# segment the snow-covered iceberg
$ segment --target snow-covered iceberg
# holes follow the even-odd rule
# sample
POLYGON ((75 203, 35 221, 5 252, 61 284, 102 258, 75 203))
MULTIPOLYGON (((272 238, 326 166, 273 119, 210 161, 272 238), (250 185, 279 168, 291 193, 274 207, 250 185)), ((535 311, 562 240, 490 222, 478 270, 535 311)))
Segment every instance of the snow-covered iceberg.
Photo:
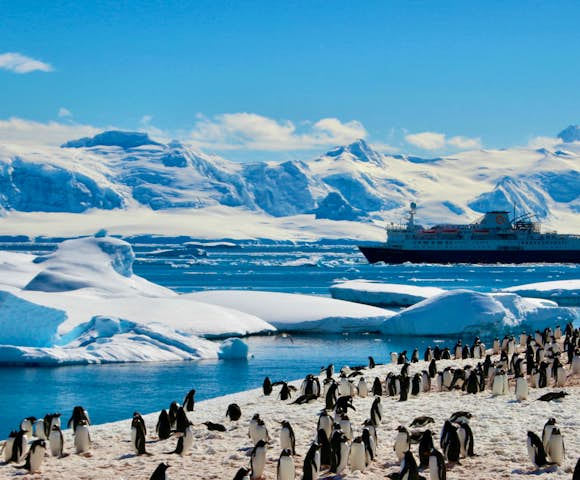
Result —
POLYGON ((105 236, 100 236, 64 241, 53 254, 38 257, 3 252, 0 256, 0 363, 27 363, 50 364, 182 360, 218 357, 219 346, 207 338, 237 336, 276 330, 273 326, 253 315, 214 305, 206 304, 150 282, 132 273, 134 254, 129 244, 121 240, 105 236))
POLYGON ((435 287, 423 287, 400 284, 382 283, 365 280, 352 280, 334 284, 330 288, 331 297, 338 299, 382 307, 407 307, 442 293, 446 290, 435 287))
POLYGON ((512 293, 498 293, 490 294, 464 290, 454 290, 432 297, 402 311, 383 323, 381 330, 384 334, 425 336, 481 335, 523 330, 531 331, 576 320, 579 315, 572 309, 560 306, 549 300, 524 298, 512 293))
POLYGON ((322 297, 275 292, 227 290, 228 291, 207 291, 188 294, 186 296, 200 301, 230 308, 260 317, 278 329, 285 332, 330 333, 361 332, 378 331, 381 324, 394 315, 391 311, 375 307, 322 297))
POLYGON ((502 290, 505 292, 515 293, 519 295, 527 297, 540 298, 552 300, 563 306, 580 306, 580 279, 575 280, 568 280, 541 282, 510 287, 502 290))

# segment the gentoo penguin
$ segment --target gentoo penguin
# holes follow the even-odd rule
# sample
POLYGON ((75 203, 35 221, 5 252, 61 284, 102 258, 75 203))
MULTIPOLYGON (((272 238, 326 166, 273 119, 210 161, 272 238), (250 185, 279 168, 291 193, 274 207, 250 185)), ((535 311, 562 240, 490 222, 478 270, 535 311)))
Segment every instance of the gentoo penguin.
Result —
POLYGON ((8 463, 13 460, 11 460, 11 459, 13 452, 14 443, 15 439, 19 432, 15 431, 11 431, 8 438, 5 442, 3 449, 4 463, 8 463))
POLYGON ((516 381, 515 390, 516 400, 520 401, 527 400, 529 392, 528 383, 526 378, 521 374, 516 377, 516 381))
POLYGON ((372 434, 370 429, 375 427, 365 427, 362 432, 362 440, 365 446, 365 453, 367 457, 366 461, 367 465, 374 460, 376 453, 376 442, 372 434))
POLYGON ((399 400, 400 402, 407 401, 410 390, 410 379, 407 375, 401 376, 400 387, 400 395, 399 400))
POLYGON ((427 370, 423 370, 422 373, 422 380, 423 392, 426 393, 430 391, 431 389, 431 378, 427 370))
POLYGON ((507 375, 504 370, 500 370, 495 376, 493 380, 492 395, 495 396, 505 395, 506 393, 507 375))
POLYGON ((179 433, 183 433, 187 429, 190 424, 190 422, 184 409, 182 406, 179 406, 175 418, 175 430, 179 433))
POLYGON ((318 478, 318 473, 320 470, 321 463, 320 444, 315 441, 311 445, 307 453, 306 454, 303 466, 303 475, 302 480, 314 480, 318 478))
POLYGON ((429 347, 431 346, 427 347, 424 353, 424 360, 425 362, 429 362, 433 359, 433 355, 431 347, 429 347))
POLYGON ((456 427, 448 420, 446 420, 442 430, 440 441, 440 445, 447 460, 451 462, 459 462, 460 452, 460 443, 456 427))
POLYGON ((419 478, 418 469, 417 464, 411 451, 407 450, 404 454, 401 462, 401 466, 399 474, 399 479, 404 480, 418 480, 419 478))
POLYGON ((143 430, 144 438, 147 432, 145 422, 143 418, 139 412, 134 412, 131 424, 131 440, 133 444, 135 444, 136 430, 139 428, 143 430))
POLYGON ((411 422, 410 427, 424 427, 430 423, 434 423, 434 419, 432 417, 426 416, 419 416, 421 417, 417 417, 411 422))
POLYGON ((288 421, 285 420, 281 422, 282 426, 280 432, 280 445, 283 450, 289 450, 291 455, 296 455, 295 448, 295 435, 293 429, 291 425, 288 421))
POLYGON ((170 405, 168 413, 171 427, 171 429, 175 429, 176 427, 176 422, 177 414, 179 410, 180 406, 178 402, 177 401, 173 401, 170 405))
POLYGON ((349 464, 351 472, 357 471, 364 472, 367 465, 367 457, 365 445, 363 441, 361 436, 357 436, 353 441, 350 448, 349 457, 349 464))
POLYGON ((91 442, 88 422, 84 419, 80 419, 75 429, 74 434, 74 443, 77 454, 85 454, 89 452, 91 446, 91 442))
POLYGON ((91 424, 89 415, 87 411, 81 406, 75 406, 71 416, 67 423, 67 427, 70 428, 72 427, 73 432, 76 432, 77 425, 83 420, 87 426, 91 424))
POLYGON ((560 431, 557 427, 553 427, 546 451, 551 461, 557 465, 561 466, 563 462, 565 454, 565 450, 563 438, 560 431))
POLYGON ((333 421, 332 420, 325 410, 323 410, 320 414, 318 420, 317 426, 317 430, 323 429, 329 438, 331 434, 333 421))
POLYGON ((317 440, 316 440, 320 447, 320 465, 328 467, 332 464, 332 449, 329 438, 324 429, 319 429, 317 432, 317 440))
POLYGON ((411 445, 410 440, 410 436, 409 431, 402 425, 396 428, 398 432, 394 443, 393 450, 394 450, 398 460, 400 461, 405 457, 405 452, 409 450, 411 445))
POLYGON ((358 392, 358 395, 362 398, 366 398, 368 395, 368 386, 363 376, 359 380, 357 388, 358 392))
POLYGON ((131 432, 133 448, 137 455, 148 455, 145 447, 146 443, 146 433, 144 423, 139 422, 135 422, 132 426, 131 432))
POLYGON ((528 430, 527 435, 527 445, 528 455, 531 462, 538 468, 552 464, 547 460, 547 456, 543 445, 539 437, 534 433, 528 430))
POLYGON ((226 417, 227 417, 232 421, 238 421, 241 417, 242 414, 241 409, 239 405, 235 403, 233 403, 228 406, 226 413, 226 417))
POLYGON ((446 469, 445 460, 443 454, 434 448, 430 451, 429 460, 429 468, 430 480, 446 480, 446 469))
POLYGON ((328 385, 325 396, 325 406, 326 410, 332 410, 335 406, 336 401, 338 397, 338 385, 333 379, 328 385))
POLYGON ((542 443, 546 451, 547 451, 549 443, 553 428, 554 428, 556 423, 556 419, 552 417, 548 419, 543 428, 542 435, 542 443))
POLYGON ((249 423, 248 435, 254 444, 257 442, 254 442, 254 438, 256 438, 256 431, 255 431, 258 424, 258 420, 260 420, 260 417, 258 413, 255 413, 249 423))
POLYGON ((168 413, 164 408, 160 413, 156 427, 156 432, 160 440, 165 440, 169 438, 171 434, 171 424, 168 413))
POLYGON ((191 423, 179 438, 177 443, 176 448, 172 453, 178 454, 182 456, 186 455, 192 447, 194 442, 194 434, 193 429, 191 423))
POLYGON ((267 443, 263 440, 259 440, 255 445, 251 453, 251 458, 250 462, 251 470, 251 478, 252 480, 261 478, 263 475, 266 459, 267 443))
POLYGON ((432 430, 428 429, 423 432, 418 448, 419 461, 421 468, 427 468, 429 465, 429 458, 434 447, 432 435, 432 430))
POLYGON ((38 419, 34 422, 33 427, 33 434, 36 438, 46 440, 47 438, 45 431, 44 419, 38 419))
POLYGON ((370 418, 372 423, 375 427, 379 425, 380 425, 382 418, 382 411, 381 398, 379 397, 375 397, 371 407, 370 418))
POLYGON ((391 362, 391 363, 396 364, 397 364, 398 358, 398 354, 395 352, 391 352, 390 356, 391 362))
POLYGON ((195 395, 196 391, 195 389, 191 389, 186 395, 183 402, 183 406, 184 410, 189 412, 194 411, 195 399, 195 395))
POLYGON ((150 478, 150 480, 166 480, 166 471, 169 467, 170 466, 166 463, 161 462, 156 468, 152 474, 150 478))
POLYGON ((60 429, 61 425, 61 413, 53 413, 51 414, 46 414, 43 420, 44 426, 44 430, 46 438, 48 438, 51 432, 54 425, 57 425, 60 429))
POLYGON ((280 456, 278 460, 277 469, 277 480, 295 480, 295 469, 294 462, 290 449, 283 449, 280 456))
POLYGON ((40 439, 33 441, 27 455, 25 465, 19 468, 25 468, 31 473, 36 473, 40 471, 40 467, 44 458, 46 450, 46 441, 42 439, 40 439))
POLYGON ((212 422, 210 421, 206 421, 201 423, 206 426, 208 430, 209 431, 213 431, 226 432, 227 430, 225 426, 221 424, 212 422))
POLYGON ((265 396, 269 396, 272 392, 273 388, 272 387, 272 383, 269 377, 267 376, 266 376, 263 382, 262 389, 263 387, 263 393, 265 396))
POLYGON ((371 356, 368 357, 369 362, 368 364, 368 368, 371 369, 375 368, 376 364, 376 363, 373 357, 371 356))
MULTIPOLYGON (((11 453, 8 461, 16 463, 20 462, 24 456, 27 452, 28 442, 25 430, 20 429, 18 432, 11 432, 9 439, 13 438, 11 453)), ((8 450, 6 445, 5 450, 6 451, 8 450)))
POLYGON ((550 401, 564 399, 568 394, 567 392, 563 391, 556 391, 554 392, 550 392, 545 394, 541 396, 536 399, 538 401, 550 401))
POLYGON ((335 406, 335 415, 347 414, 349 408, 353 410, 357 410, 356 409, 353 404, 353 400, 351 396, 342 396, 337 399, 335 406))
POLYGON ((32 417, 27 417, 22 420, 20 425, 20 429, 24 431, 27 437, 31 437, 33 434, 33 426, 36 421, 36 417, 30 416, 32 417))
POLYGON ((554 387, 564 387, 566 383, 567 377, 566 372, 563 366, 560 362, 557 356, 554 360, 553 368, 554 372, 555 382, 554 387))
POLYGON ((58 425, 53 425, 52 430, 49 436, 49 442, 51 454, 53 456, 59 458, 63 456, 64 442, 62 432, 58 425))
POLYGON ((382 385, 380 380, 379 377, 375 377, 372 388, 372 394, 376 396, 382 396, 383 392, 382 391, 382 385))
POLYGON ((411 388, 411 395, 414 396, 418 396, 422 390, 422 378, 421 374, 417 373, 413 376, 411 388))
POLYGON ((411 363, 415 363, 419 362, 419 353, 417 348, 415 348, 412 353, 411 359, 411 363))
POLYGON ((291 393, 291 389, 287 383, 286 382, 282 382, 282 387, 280 391, 279 396, 280 400, 285 401, 291 398, 292 394, 291 393))
POLYGON ((333 433, 331 441, 332 455, 330 472, 338 474, 342 473, 347 466, 349 454, 349 449, 348 440, 344 434, 339 430, 338 430, 333 433))
POLYGON ((435 359, 432 359, 429 364, 428 369, 429 375, 432 379, 435 378, 435 377, 437 373, 437 367, 435 359))
POLYGON ((338 423, 339 423, 341 429, 350 442, 353 438, 353 432, 351 423, 349 418, 346 414, 342 414, 338 423))
POLYGON ((577 350, 574 356, 572 361, 572 365, 571 369, 573 374, 576 375, 580 375, 580 350, 577 350))
POLYGON ((374 442, 374 445, 377 446, 378 444, 378 440, 376 426, 375 426, 370 418, 367 418, 363 423, 363 427, 369 430, 369 432, 374 442))
POLYGON ((255 426, 253 430, 253 436, 251 436, 252 443, 256 444, 260 439, 267 443, 270 439, 267 428, 264 422, 261 418, 258 418, 256 422, 255 426))
POLYGON ((457 430, 458 435, 460 443, 460 455, 465 458, 471 456, 475 456, 474 451, 474 444, 473 433, 468 423, 459 423, 457 430))
POLYGON ((249 469, 242 467, 237 472, 233 479, 234 480, 250 480, 250 469, 249 469))

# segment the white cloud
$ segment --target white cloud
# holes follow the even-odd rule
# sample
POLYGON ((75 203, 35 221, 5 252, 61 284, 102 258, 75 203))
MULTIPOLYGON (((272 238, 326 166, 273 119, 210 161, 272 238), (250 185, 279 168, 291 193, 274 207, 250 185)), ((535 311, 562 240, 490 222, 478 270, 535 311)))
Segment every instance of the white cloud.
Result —
POLYGON ((87 125, 83 125, 67 123, 53 122, 44 123, 12 117, 7 120, 0 120, 0 143, 20 147, 51 146, 57 146, 69 140, 87 136, 91 136, 103 130, 87 125))
POLYGON ((68 109, 64 107, 61 107, 58 112, 58 117, 61 118, 69 118, 73 116, 71 111, 68 109))
POLYGON ((543 148, 552 148, 557 145, 562 143, 562 140, 558 138, 545 136, 538 136, 533 138, 529 141, 527 146, 534 149, 543 148))
POLYGON ((38 71, 49 72, 53 71, 53 67, 49 64, 26 56, 15 52, 8 52, 0 55, 0 69, 4 69, 15 73, 22 74, 38 71))
POLYGON ((210 118, 199 115, 197 120, 190 134, 190 138, 197 146, 219 150, 235 149, 269 151, 282 151, 311 149, 326 146, 333 146, 351 142, 357 139, 366 137, 367 133, 363 125, 357 121, 342 122, 335 118, 324 118, 312 124, 306 123, 299 128, 292 122, 287 120, 279 121, 257 114, 244 112, 223 114, 210 118))
POLYGON ((422 132, 418 133, 405 135, 405 140, 410 144, 425 150, 440 150, 446 147, 451 147, 463 150, 474 149, 478 149, 482 147, 481 138, 472 138, 461 136, 455 136, 447 138, 445 134, 434 132, 422 132))
POLYGON ((442 148, 446 145, 445 135, 440 133, 432 132, 420 132, 422 133, 411 134, 405 135, 405 140, 409 143, 422 149, 427 150, 437 150, 442 148))

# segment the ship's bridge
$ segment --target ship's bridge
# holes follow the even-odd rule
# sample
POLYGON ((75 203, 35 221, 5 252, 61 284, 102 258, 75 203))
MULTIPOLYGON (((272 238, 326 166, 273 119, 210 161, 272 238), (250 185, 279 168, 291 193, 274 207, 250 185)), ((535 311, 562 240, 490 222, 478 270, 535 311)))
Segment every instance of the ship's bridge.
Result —
POLYGON ((483 228, 492 229, 511 229, 511 223, 508 212, 504 211, 490 211, 492 212, 487 212, 479 222, 479 227, 483 228))

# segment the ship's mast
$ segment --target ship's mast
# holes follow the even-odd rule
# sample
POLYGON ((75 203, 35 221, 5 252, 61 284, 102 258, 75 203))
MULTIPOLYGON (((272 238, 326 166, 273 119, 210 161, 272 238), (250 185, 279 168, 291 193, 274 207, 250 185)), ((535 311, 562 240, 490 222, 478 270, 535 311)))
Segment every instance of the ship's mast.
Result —
POLYGON ((408 211, 408 215, 407 222, 406 226, 408 230, 413 230, 415 227, 414 219, 416 212, 417 206, 415 202, 411 202, 410 205, 410 210, 408 211))

